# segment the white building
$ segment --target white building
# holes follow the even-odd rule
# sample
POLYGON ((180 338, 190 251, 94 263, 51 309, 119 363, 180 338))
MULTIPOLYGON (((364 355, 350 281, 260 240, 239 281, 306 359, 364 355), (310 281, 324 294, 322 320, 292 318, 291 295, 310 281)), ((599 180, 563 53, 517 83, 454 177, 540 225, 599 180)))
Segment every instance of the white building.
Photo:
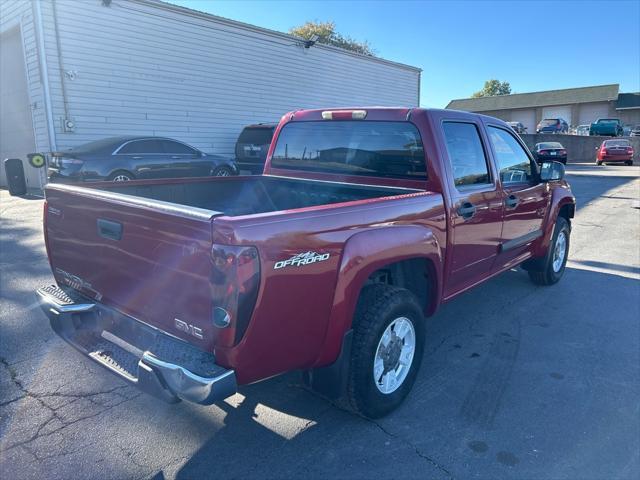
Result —
MULTIPOLYGON (((232 155, 236 138, 244 124, 277 121, 284 112, 301 108, 359 105, 419 106, 420 72, 417 68, 320 44, 305 49, 300 40, 292 36, 153 0, 1 0, 0 5, 0 158, 23 158, 29 187, 41 187, 44 173, 27 166, 26 153, 57 151, 103 137, 124 134, 159 135, 172 137, 196 146, 206 152, 232 155)), ((0 183, 6 185, 4 168, 0 168, 0 183)))

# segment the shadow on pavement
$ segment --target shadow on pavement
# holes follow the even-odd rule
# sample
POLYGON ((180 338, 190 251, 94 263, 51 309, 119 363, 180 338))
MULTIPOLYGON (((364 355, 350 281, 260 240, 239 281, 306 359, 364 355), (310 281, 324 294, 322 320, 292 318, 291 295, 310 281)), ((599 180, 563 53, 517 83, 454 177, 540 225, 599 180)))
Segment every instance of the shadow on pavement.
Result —
POLYGON ((341 411, 308 392, 286 385, 285 377, 242 389, 245 399, 236 407, 221 405, 226 413, 224 424, 177 472, 179 480, 217 475, 257 478, 272 477, 401 477, 405 476, 502 478, 507 474, 519 478, 556 478, 617 477, 638 468, 637 403, 640 387, 637 383, 640 364, 638 338, 628 334, 637 330, 640 294, 639 282, 628 278, 569 268, 561 286, 545 288, 533 286, 523 271, 511 271, 450 303, 430 321, 426 355, 415 388, 403 406, 387 418, 372 422, 341 411), (290 430, 291 438, 283 434, 288 428, 276 420, 264 421, 271 415, 302 419, 305 426, 301 431, 290 430))
POLYGON ((601 268, 620 272, 624 272, 638 274, 640 275, 640 267, 638 267, 627 265, 616 264, 608 262, 593 261, 585 260, 571 260, 572 263, 582 265, 588 267, 601 268))
MULTIPOLYGON (((580 174, 578 171, 567 172, 567 180, 571 186, 572 191, 576 198, 577 205, 577 209, 581 209, 590 202, 605 195, 607 193, 637 179, 637 176, 591 175, 580 174)), ((626 199, 623 196, 619 199, 626 199)))
MULTIPOLYGON (((73 432, 57 433, 42 450, 55 450, 57 443, 67 443, 69 453, 44 466, 32 463, 41 477, 71 470, 84 479, 95 474, 95 466, 121 462, 124 457, 114 454, 114 443, 136 446, 139 455, 188 442, 198 432, 197 448, 189 447, 176 476, 180 479, 220 477, 278 478, 377 477, 469 478, 633 478, 640 469, 640 422, 638 412, 640 365, 640 282, 631 278, 588 270, 594 268, 637 274, 637 267, 592 261, 579 261, 583 269, 568 268, 561 284, 545 288, 532 286, 523 270, 512 270, 445 305, 439 313, 429 320, 425 357, 415 385, 405 404, 390 416, 374 422, 347 413, 299 386, 296 373, 241 388, 241 394, 208 409, 184 404, 169 406, 142 396, 116 407, 99 407, 88 401, 86 414, 73 432)), ((58 363, 47 363, 32 354, 49 350, 52 333, 33 301, 33 284, 51 280, 40 231, 13 219, 2 219, 0 234, 0 355, 12 361, 23 359, 29 370, 46 374, 54 390, 65 379, 73 380, 73 374, 59 370, 89 362, 67 346, 55 350, 64 359, 58 363)), ((629 182, 635 177, 569 176, 580 207, 629 182)), ((33 424, 32 412, 24 409, 2 414, 7 430, 0 424, 3 441, 33 424)), ((96 368, 83 373, 112 388, 110 373, 96 368)), ((151 458, 149 470, 164 479, 164 462, 151 458)), ((30 374, 19 377, 26 387, 33 387, 30 374)), ((34 460, 27 455, 19 457, 23 462, 34 460)))

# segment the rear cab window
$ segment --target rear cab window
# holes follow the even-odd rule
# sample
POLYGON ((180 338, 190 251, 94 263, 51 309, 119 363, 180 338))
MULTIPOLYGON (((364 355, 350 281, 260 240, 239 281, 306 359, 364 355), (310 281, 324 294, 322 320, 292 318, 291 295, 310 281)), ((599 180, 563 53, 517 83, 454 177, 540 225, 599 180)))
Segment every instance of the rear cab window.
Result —
POLYGON ((243 130, 238 138, 237 143, 241 144, 262 145, 266 145, 270 144, 274 133, 275 127, 248 127, 243 130))
POLYGON ((486 156, 477 126, 473 123, 453 121, 445 121, 442 126, 455 186, 459 190, 474 186, 492 184, 486 156))
POLYGON ((283 169, 309 171, 358 176, 370 176, 422 180, 427 178, 425 154, 420 133, 412 123, 393 121, 359 121, 342 120, 338 121, 312 121, 290 122, 283 126, 278 136, 271 161, 271 167, 283 169))
POLYGON ((624 139, 620 139, 618 140, 607 140, 604 142, 605 146, 610 147, 619 146, 626 147, 631 146, 631 144, 629 140, 624 139))
POLYGON ((538 143, 539 149, 560 149, 564 147, 559 143, 557 142, 547 142, 545 143, 538 143))

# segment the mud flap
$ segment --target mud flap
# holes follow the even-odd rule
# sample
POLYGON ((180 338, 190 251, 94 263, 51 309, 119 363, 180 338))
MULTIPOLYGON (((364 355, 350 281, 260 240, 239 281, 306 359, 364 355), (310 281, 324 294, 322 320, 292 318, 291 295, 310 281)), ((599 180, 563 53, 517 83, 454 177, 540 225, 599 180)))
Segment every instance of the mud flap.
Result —
POLYGON ((303 372, 303 380, 305 385, 322 395, 330 399, 335 400, 342 398, 346 395, 350 364, 353 334, 353 330, 349 330, 344 335, 340 354, 334 363, 328 366, 314 369, 303 372))

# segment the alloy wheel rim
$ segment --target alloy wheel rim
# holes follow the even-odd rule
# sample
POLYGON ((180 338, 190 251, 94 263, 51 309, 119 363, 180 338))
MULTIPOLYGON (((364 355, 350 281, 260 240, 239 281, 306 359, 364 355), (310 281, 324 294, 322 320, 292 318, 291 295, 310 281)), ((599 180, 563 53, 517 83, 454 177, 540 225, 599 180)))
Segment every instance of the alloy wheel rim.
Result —
POLYGON ((114 177, 113 181, 117 182, 121 182, 128 181, 131 179, 126 175, 122 174, 114 177))
POLYGON ((565 232, 561 231, 558 236, 554 249, 553 258, 553 269, 555 273, 558 273, 562 267, 566 254, 567 240, 565 232))
POLYGON ((373 364, 373 376, 376 387, 382 394, 391 394, 401 386, 407 377, 412 365, 415 354, 416 342, 416 333, 412 322, 406 317, 398 317, 389 324, 383 333, 378 343, 373 364))

